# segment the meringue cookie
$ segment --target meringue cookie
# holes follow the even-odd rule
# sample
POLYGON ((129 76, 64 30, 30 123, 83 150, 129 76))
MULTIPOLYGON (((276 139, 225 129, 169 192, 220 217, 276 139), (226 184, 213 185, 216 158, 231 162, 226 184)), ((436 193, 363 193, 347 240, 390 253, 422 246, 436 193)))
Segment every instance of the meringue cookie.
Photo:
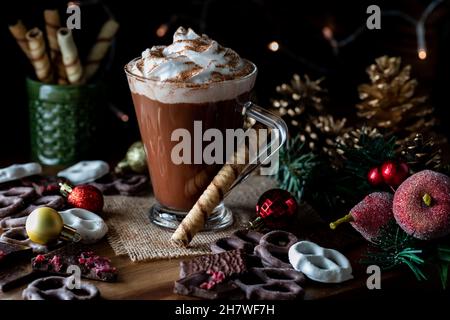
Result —
POLYGON ((106 224, 102 218, 94 213, 84 209, 76 208, 65 210, 66 211, 59 212, 63 220, 64 224, 69 226, 75 229, 80 234, 82 238, 81 242, 87 244, 95 243, 101 239, 107 234, 108 228, 106 224))
POLYGON ((346 281, 353 278, 352 273, 352 268, 347 258, 342 254, 336 250, 324 248, 310 241, 300 241, 290 247, 288 254, 290 263, 291 263, 295 270, 299 271, 312 280, 324 283, 338 283, 346 281))
POLYGON ((42 173, 42 168, 40 164, 36 163, 27 163, 25 164, 15 164, 5 168, 0 169, 0 183, 11 181, 38 174, 42 173))
POLYGON ((83 184, 94 181, 102 177, 108 173, 110 169, 108 164, 106 162, 99 160, 93 161, 82 161, 62 171, 57 174, 59 177, 63 177, 67 179, 75 185, 83 184))

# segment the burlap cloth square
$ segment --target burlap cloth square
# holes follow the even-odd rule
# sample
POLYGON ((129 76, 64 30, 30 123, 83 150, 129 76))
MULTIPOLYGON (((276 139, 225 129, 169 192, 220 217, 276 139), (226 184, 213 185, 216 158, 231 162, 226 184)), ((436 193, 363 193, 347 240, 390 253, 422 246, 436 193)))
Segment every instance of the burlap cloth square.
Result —
POLYGON ((235 188, 225 200, 225 204, 234 212, 234 225, 222 231, 199 233, 194 239, 189 249, 172 247, 169 242, 172 232, 158 227, 150 223, 147 215, 150 208, 156 201, 152 195, 138 197, 118 196, 106 196, 104 212, 109 229, 107 240, 117 255, 128 255, 132 261, 138 261, 164 259, 192 256, 208 253, 210 243, 218 239, 229 235, 239 228, 255 215, 255 205, 260 195, 265 191, 272 188, 276 185, 274 180, 266 176, 252 176, 235 188))

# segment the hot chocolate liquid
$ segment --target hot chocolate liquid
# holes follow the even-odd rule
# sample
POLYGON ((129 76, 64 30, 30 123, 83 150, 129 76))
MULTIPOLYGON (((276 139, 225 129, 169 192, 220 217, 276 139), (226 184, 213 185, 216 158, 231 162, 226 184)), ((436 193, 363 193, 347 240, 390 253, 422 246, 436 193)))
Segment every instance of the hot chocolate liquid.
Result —
MULTIPOLYGON (((220 165, 194 164, 194 140, 191 140, 191 164, 174 164, 171 158, 171 150, 179 141, 171 141, 171 133, 178 128, 188 129, 193 139, 194 135, 194 121, 202 121, 203 131, 209 128, 217 128, 224 133, 226 128, 242 128, 242 117, 235 111, 237 104, 235 100, 230 100, 211 103, 203 103, 195 104, 189 103, 167 104, 159 102, 138 94, 133 94, 133 98, 142 137, 152 137, 148 139, 144 139, 155 197, 163 205, 169 208, 186 211, 190 209, 220 168, 220 165)), ((203 146, 208 144, 203 142, 203 146)))

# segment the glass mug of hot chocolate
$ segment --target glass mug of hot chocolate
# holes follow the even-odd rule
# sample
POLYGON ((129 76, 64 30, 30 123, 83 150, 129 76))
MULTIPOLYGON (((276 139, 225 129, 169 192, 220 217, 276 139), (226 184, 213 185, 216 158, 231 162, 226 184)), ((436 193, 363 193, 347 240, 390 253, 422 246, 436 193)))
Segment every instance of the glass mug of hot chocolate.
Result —
MULTIPOLYGON (((142 52, 142 56, 131 61, 126 65, 125 69, 136 113, 142 139, 145 147, 154 194, 157 202, 151 209, 149 215, 151 221, 159 226, 175 229, 225 163, 212 163, 203 159, 204 151, 213 138, 205 139, 208 129, 226 136, 226 131, 233 129, 242 130, 245 117, 252 118, 277 133, 277 141, 270 143, 256 153, 259 164, 270 158, 286 140, 287 126, 280 118, 249 102, 250 95, 256 79, 257 69, 253 63, 242 58, 233 50, 223 47, 205 35, 199 36, 193 30, 180 27, 174 34, 173 43, 167 46, 155 46, 142 52), (179 151, 180 137, 183 133, 188 135, 188 148, 179 151)), ((206 221, 204 230, 212 230, 224 228, 233 223, 232 212, 221 203, 215 209, 206 221)), ((258 165, 254 165, 249 169, 244 171, 234 183, 233 187, 245 178, 258 165)), ((225 162, 228 156, 223 142, 223 158, 225 162)))

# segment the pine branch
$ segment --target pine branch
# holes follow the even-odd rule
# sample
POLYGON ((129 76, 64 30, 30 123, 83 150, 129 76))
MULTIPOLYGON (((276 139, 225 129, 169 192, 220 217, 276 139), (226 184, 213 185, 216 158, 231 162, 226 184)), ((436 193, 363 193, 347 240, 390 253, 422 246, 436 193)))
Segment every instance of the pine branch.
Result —
POLYGON ((443 290, 447 288, 450 259, 450 247, 445 245, 438 245, 437 250, 437 254, 438 260, 437 264, 443 290))
POLYGON ((286 190, 293 194, 299 202, 303 198, 304 188, 311 176, 312 171, 318 163, 315 155, 311 152, 304 153, 304 145, 297 136, 296 138, 288 140, 285 146, 280 150, 279 170, 277 176, 277 180, 281 188, 286 190))
POLYGON ((442 288, 445 290, 447 288, 448 278, 449 265, 450 263, 446 262, 447 263, 442 263, 438 265, 442 288))
POLYGON ((367 174, 370 169, 375 166, 379 166, 384 162, 395 158, 395 150, 396 146, 394 136, 387 140, 382 137, 370 137, 365 134, 361 134, 360 139, 359 148, 354 148, 343 146, 340 147, 344 150, 345 159, 344 160, 344 165, 340 173, 343 176, 347 177, 353 187, 353 194, 359 198, 375 190, 373 188, 367 181, 367 174))
POLYGON ((385 160, 390 160, 395 158, 395 136, 387 140, 382 137, 371 138, 363 134, 360 138, 360 148, 352 148, 341 146, 345 153, 346 163, 347 170, 357 173, 363 171, 367 173, 366 169, 382 164, 385 160))
POLYGON ((383 270, 388 270, 403 265, 407 266, 414 274, 418 280, 426 280, 427 277, 422 270, 425 263, 425 261, 422 257, 423 253, 422 249, 417 248, 417 244, 415 239, 407 234, 393 221, 382 229, 378 238, 373 243, 374 251, 369 250, 365 256, 360 262, 364 264, 376 264, 383 270))

